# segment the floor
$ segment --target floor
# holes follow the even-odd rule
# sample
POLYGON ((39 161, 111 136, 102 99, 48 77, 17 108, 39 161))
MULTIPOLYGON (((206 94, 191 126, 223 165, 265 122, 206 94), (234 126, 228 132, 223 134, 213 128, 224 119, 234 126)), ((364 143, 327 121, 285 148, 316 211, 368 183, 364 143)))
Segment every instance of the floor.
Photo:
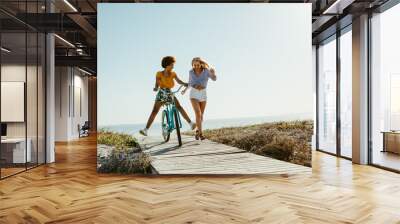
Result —
MULTIPOLYGON (((1 170, 1 178, 5 178, 5 177, 13 175, 17 173, 25 171, 26 169, 25 167, 8 167, 6 168, 0 168, 1 170)), ((36 164, 32 165, 33 164, 28 164, 27 169, 30 169, 34 167, 35 165, 36 167, 36 164)))
POLYGON ((173 223, 386 223, 400 223, 400 175, 369 166, 354 165, 349 161, 318 152, 313 153, 313 174, 307 176, 299 175, 287 176, 233 175, 197 176, 193 175, 183 176, 129 176, 96 174, 96 143, 93 137, 83 140, 66 144, 58 144, 56 153, 57 163, 40 167, 0 181, 0 223, 173 223))
POLYGON ((5 177, 12 175, 16 173, 21 172, 25 170, 25 168, 0 168, 1 170, 1 176, 2 178, 5 177))
POLYGON ((154 171, 159 174, 268 174, 272 175, 287 174, 311 174, 311 168, 271 158, 251 153, 241 149, 207 140, 201 141, 196 141, 193 136, 188 136, 182 135, 183 146, 179 148, 177 138, 171 138, 167 143, 160 137, 151 136, 147 137, 137 136, 142 149, 150 155, 152 160, 151 164, 154 171))
POLYGON ((382 152, 378 150, 375 150, 373 156, 373 163, 378 165, 386 167, 400 171, 400 155, 398 154, 393 153, 389 152, 382 152))

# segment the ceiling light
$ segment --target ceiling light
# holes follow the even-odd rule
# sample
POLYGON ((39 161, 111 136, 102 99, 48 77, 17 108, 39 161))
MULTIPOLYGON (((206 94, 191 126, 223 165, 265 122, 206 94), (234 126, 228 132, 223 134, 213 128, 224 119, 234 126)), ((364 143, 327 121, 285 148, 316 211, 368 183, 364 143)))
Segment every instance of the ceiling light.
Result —
POLYGON ((346 8, 356 0, 337 0, 326 9, 324 11, 322 14, 342 14, 344 9, 346 8))
POLYGON ((74 12, 78 12, 78 10, 69 2, 67 1, 69 0, 64 0, 64 1, 74 12))
POLYGON ((78 54, 79 55, 83 55, 83 49, 79 48, 77 48, 76 51, 78 54))
POLYGON ((54 34, 55 36, 56 37, 68 45, 74 48, 75 48, 75 45, 74 45, 65 39, 60 36, 56 34, 54 34))
POLYGON ((12 51, 4 47, 1 47, 1 51, 3 51, 7 53, 10 53, 12 51))
POLYGON ((92 74, 87 71, 82 69, 78 67, 78 71, 79 70, 84 73, 90 76, 92 76, 92 74))

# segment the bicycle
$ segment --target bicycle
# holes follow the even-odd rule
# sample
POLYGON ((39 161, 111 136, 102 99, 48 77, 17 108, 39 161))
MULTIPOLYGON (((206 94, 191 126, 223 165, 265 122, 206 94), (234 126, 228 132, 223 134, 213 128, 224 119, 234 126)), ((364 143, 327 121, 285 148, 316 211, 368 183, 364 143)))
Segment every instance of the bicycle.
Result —
MULTIPOLYGON (((164 103, 163 106, 164 108, 162 112, 161 121, 162 135, 164 139, 165 142, 168 142, 170 138, 170 134, 175 130, 176 130, 178 141, 179 146, 182 146, 182 143, 180 129, 182 128, 182 124, 180 116, 175 104, 175 93, 179 92, 183 85, 181 85, 176 91, 172 91, 164 89, 159 90, 163 93, 163 97, 161 101, 164 103)), ((185 90, 184 91, 183 89, 182 94, 184 94, 185 90)))

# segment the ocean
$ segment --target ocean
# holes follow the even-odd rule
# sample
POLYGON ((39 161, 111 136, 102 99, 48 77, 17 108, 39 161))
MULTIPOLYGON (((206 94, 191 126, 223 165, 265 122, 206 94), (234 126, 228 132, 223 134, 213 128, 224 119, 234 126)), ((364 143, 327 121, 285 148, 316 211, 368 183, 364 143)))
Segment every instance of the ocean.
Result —
MULTIPOLYGON (((313 115, 307 114, 292 114, 294 115, 274 116, 255 117, 239 118, 215 119, 208 119, 203 122, 203 130, 210 129, 216 129, 226 127, 237 127, 250 125, 259 124, 270 122, 284 121, 303 120, 311 120, 313 115)), ((141 124, 123 124, 113 125, 99 126, 100 129, 105 129, 117 132, 133 135, 138 134, 139 130, 145 128, 145 123, 141 124)), ((154 123, 152 125, 148 131, 148 135, 161 135, 161 125, 159 120, 155 119, 154 123)), ((189 131, 190 129, 189 125, 182 119, 183 126, 181 131, 189 131)))

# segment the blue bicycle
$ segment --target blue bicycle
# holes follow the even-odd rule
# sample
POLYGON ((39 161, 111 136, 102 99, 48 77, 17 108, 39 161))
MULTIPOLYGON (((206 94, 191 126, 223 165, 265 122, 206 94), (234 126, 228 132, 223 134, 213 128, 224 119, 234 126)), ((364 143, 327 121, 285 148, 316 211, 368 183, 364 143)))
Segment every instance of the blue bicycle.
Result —
POLYGON ((179 112, 176 107, 175 100, 175 93, 179 92, 183 85, 181 85, 176 91, 172 91, 164 89, 160 89, 163 93, 164 98, 162 99, 164 110, 163 108, 161 119, 162 136, 163 136, 165 142, 169 142, 171 132, 173 132, 173 130, 176 130, 179 146, 182 146, 182 143, 180 130, 182 126, 181 120, 179 112))

